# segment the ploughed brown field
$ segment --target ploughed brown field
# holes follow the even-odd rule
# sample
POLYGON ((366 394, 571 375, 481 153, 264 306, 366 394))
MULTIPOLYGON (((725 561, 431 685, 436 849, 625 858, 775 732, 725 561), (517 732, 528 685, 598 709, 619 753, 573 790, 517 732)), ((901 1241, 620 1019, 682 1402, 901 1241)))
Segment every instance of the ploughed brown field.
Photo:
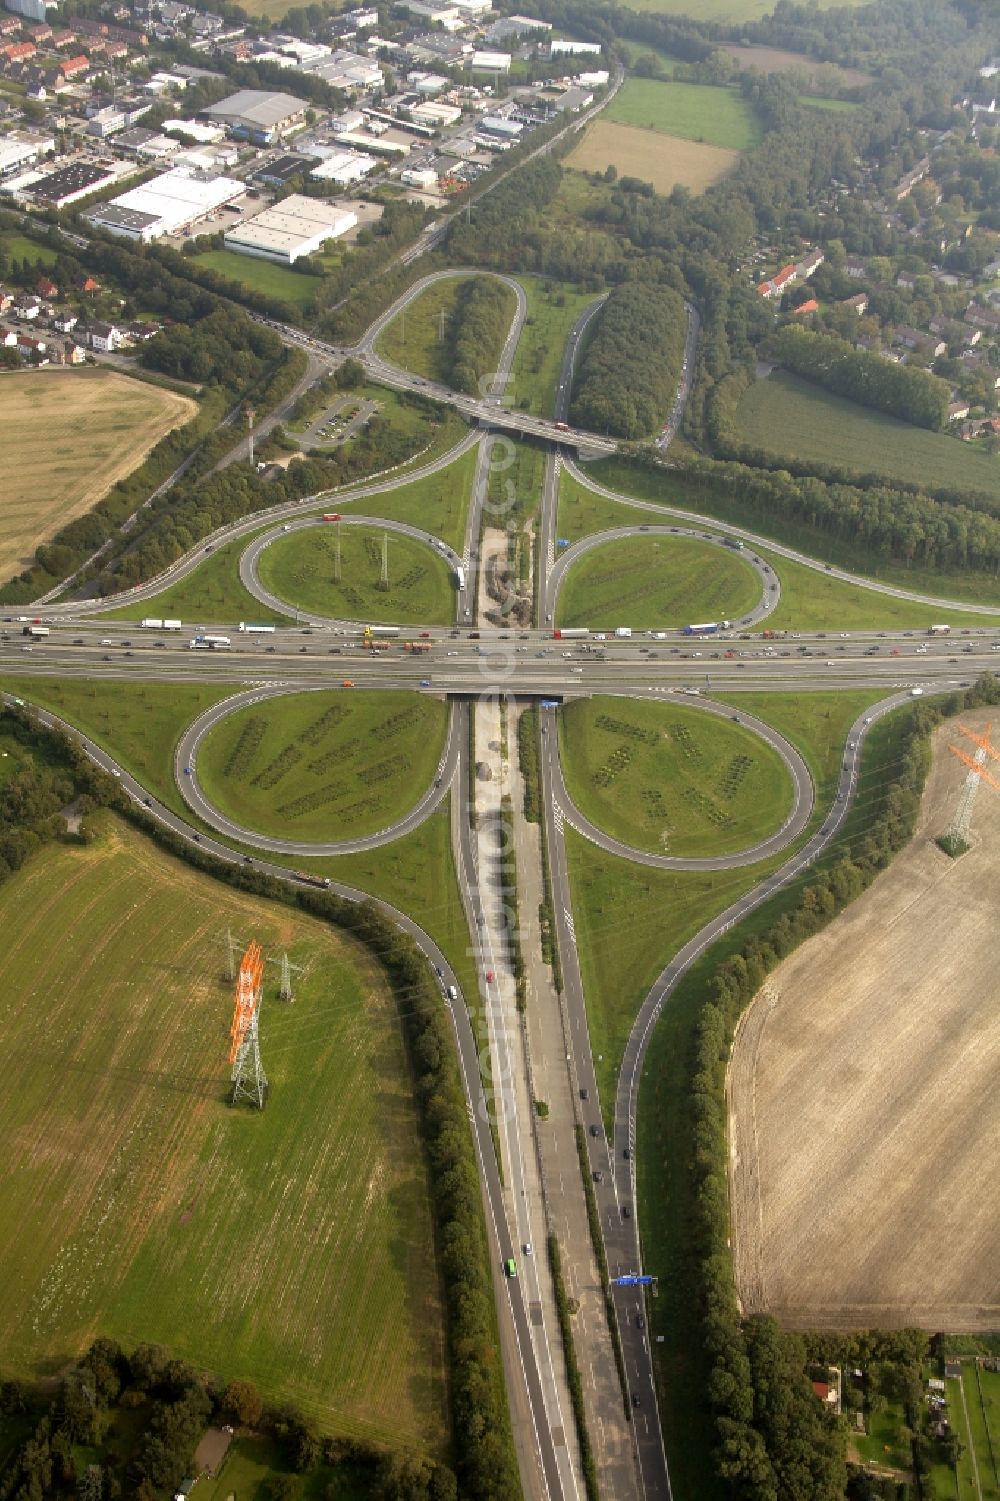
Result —
MULTIPOLYGON (((745 1015, 736 1039, 729 1075, 730 1184, 736 1281, 745 1311, 768 1311, 788 1328, 923 1327, 933 1330, 972 1331, 1000 1328, 1000 1260, 995 1246, 1000 1194, 1000 1015, 995 962, 1000 885, 1000 795, 983 785, 974 811, 970 852, 954 862, 934 845, 954 814, 966 770, 946 747, 963 740, 953 720, 935 734, 934 758, 914 839, 862 897, 777 969, 745 1015)), ((979 731, 989 715, 977 710, 960 721, 979 731)))

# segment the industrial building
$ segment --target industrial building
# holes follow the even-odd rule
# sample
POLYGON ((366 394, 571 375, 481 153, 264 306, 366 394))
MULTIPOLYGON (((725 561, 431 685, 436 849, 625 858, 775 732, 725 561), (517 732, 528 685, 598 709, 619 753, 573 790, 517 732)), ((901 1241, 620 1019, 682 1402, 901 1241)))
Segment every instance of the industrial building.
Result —
POLYGON ((55 150, 55 139, 51 136, 31 136, 23 134, 10 134, 0 139, 0 178, 7 176, 26 164, 35 160, 39 157, 55 150))
POLYGON ((499 74, 505 74, 509 72, 511 64, 511 54, 487 50, 475 50, 472 54, 471 64, 473 71, 485 72, 499 74))
POLYGON ((301 126, 307 106, 304 101, 285 93, 246 89, 238 92, 206 108, 203 113, 216 123, 226 125, 234 135, 246 138, 257 144, 266 145, 301 126))
POLYGON ((165 235, 173 235, 185 230, 223 205, 245 193, 244 183, 225 177, 205 178, 194 176, 185 168, 176 168, 104 204, 97 206, 85 216, 96 227, 116 235, 146 243, 165 235))
POLYGON ((310 176, 317 180, 330 180, 342 186, 361 180, 377 165, 376 159, 368 154, 339 150, 311 169, 310 176))
POLYGON ((223 237, 226 248, 240 253, 289 265, 318 251, 326 241, 338 238, 359 223, 356 214, 318 200, 294 194, 285 200, 227 231, 223 237))
POLYGON ((62 208, 114 183, 119 174, 105 166, 77 160, 44 176, 34 184, 31 191, 34 198, 57 208, 62 208))

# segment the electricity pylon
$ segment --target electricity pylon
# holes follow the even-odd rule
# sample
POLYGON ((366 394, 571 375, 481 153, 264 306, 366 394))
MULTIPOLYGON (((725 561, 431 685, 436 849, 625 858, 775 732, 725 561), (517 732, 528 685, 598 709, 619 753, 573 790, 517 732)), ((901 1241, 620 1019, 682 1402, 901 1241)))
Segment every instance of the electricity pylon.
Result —
POLYGON ((995 790, 1000 791, 1000 782, 985 769, 987 759, 1000 760, 1000 751, 992 744, 991 736, 992 725, 988 724, 981 736, 963 726, 957 728, 978 748, 973 756, 959 746, 949 745, 948 750, 970 769, 963 786, 955 816, 944 838, 945 845, 950 847, 952 853, 961 852, 967 845, 972 813, 980 785, 983 780, 995 790))
POLYGON ((305 974, 305 967, 291 963, 287 952, 283 952, 280 960, 276 958, 269 958, 267 962, 273 964, 280 964, 281 968, 279 991, 279 1000, 290 1002, 294 1000, 292 973, 305 974))
POLYGON ((263 958, 259 944, 252 940, 242 958, 235 992, 229 1061, 232 1067, 233 1090, 231 1100, 234 1105, 241 1099, 247 1099, 260 1110, 264 1106, 267 1088, 267 1079, 261 1063, 259 1047, 259 1019, 263 982, 263 958))
POLYGON ((237 969, 236 961, 240 950, 244 946, 243 941, 232 934, 231 929, 227 926, 225 934, 218 937, 215 941, 225 947, 226 956, 225 971, 225 978, 228 983, 233 983, 236 977, 237 969))

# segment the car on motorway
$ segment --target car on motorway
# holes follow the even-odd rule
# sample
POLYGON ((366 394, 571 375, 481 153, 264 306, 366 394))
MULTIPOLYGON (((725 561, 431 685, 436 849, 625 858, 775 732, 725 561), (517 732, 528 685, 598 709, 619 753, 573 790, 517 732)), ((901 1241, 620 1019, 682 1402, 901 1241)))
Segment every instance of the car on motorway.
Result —
POLYGON ((641 1404, 640 1393, 634 1392, 631 1395, 631 1401, 633 1408, 638 1408, 641 1404))
POLYGON ((600 1170, 594 1170, 592 1174, 593 1181, 596 1183, 603 1183, 603 1172, 600 1170))
POLYGON ((530 1242, 523 1243, 523 1253, 527 1256, 532 1255, 532 1246, 530 1242))
POLYGON ((589 1091, 585 1088, 581 1088, 579 1091, 579 1096, 582 1102, 588 1100, 589 1096, 589 1091))
POLYGON ((600 1134, 600 1128, 596 1125, 590 1125, 590 1134, 592 1138, 598 1138, 600 1134))
POLYGON ((642 1313, 637 1313, 635 1322, 637 1329, 642 1330, 645 1328, 645 1321, 642 1313))
POLYGON ((513 1279, 517 1276, 516 1264, 514 1258, 510 1257, 505 1260, 504 1265, 504 1270, 507 1277, 513 1279))
POLYGON ((419 684, 422 688, 426 688, 431 686, 431 681, 427 679, 422 679, 419 684))
POLYGON ((495 979, 495 975, 494 970, 490 969, 485 972, 485 978, 488 983, 493 983, 495 979))
POLYGON ((355 684, 353 680, 343 680, 342 685, 343 688, 354 688, 355 684))
POLYGON ((631 1216, 631 1210, 629 1204, 623 1204, 621 1207, 621 1215, 623 1220, 628 1220, 631 1216))

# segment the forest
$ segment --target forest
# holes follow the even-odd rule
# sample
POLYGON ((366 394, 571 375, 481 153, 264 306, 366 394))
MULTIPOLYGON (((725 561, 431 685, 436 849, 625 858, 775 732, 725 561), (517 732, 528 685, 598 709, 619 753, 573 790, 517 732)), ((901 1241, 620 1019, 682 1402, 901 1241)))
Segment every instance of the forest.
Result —
POLYGON ((636 441, 654 434, 663 426, 672 406, 680 377, 687 327, 684 299, 670 287, 631 282, 613 290, 592 323, 592 331, 580 362, 570 410, 571 421, 579 427, 636 441))

